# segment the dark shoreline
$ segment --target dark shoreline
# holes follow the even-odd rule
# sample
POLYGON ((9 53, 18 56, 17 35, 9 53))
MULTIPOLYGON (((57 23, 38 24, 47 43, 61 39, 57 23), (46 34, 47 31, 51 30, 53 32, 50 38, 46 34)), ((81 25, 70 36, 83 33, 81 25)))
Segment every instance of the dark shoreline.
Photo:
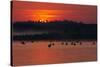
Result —
POLYGON ((97 24, 85 24, 81 22, 72 21, 66 20, 62 20, 64 21, 56 21, 50 22, 50 21, 47 23, 42 23, 38 21, 38 23, 34 21, 21 22, 17 22, 12 24, 13 25, 12 32, 13 35, 12 36, 12 40, 20 40, 18 41, 25 40, 29 41, 32 40, 97 40, 97 24), (21 35, 17 35, 13 34, 15 32, 22 33, 23 31, 23 34, 21 35), (33 32, 36 31, 40 31, 40 32, 43 31, 43 33, 39 34, 37 34, 38 32, 33 32), (34 34, 28 35, 27 33, 31 32, 30 31, 34 34))
POLYGON ((70 38, 68 39, 12 39, 12 41, 97 41, 97 39, 91 39, 87 38, 89 39, 84 39, 80 38, 79 40, 79 38, 75 39, 70 38))

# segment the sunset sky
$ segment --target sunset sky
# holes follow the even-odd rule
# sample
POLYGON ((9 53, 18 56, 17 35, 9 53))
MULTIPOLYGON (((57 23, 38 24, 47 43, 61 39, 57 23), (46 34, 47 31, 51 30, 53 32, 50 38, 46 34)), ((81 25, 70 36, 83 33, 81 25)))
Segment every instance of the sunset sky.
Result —
POLYGON ((12 21, 27 21, 31 20, 31 21, 46 20, 50 21, 59 20, 66 20, 64 19, 76 21, 81 21, 85 23, 96 23, 97 21, 97 7, 95 6, 83 5, 79 5, 65 4, 49 3, 36 2, 32 2, 18 1, 13 1, 12 17, 12 21))

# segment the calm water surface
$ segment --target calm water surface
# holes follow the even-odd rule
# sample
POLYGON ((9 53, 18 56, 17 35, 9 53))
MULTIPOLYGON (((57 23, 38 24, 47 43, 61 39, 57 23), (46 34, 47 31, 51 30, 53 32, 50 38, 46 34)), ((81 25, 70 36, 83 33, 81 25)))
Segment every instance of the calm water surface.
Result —
POLYGON ((51 41, 53 42, 45 41, 24 41, 24 43, 21 41, 14 41, 12 44, 13 48, 12 46, 13 52, 12 50, 13 54, 13 65, 30 65, 45 64, 49 64, 60 63, 73 62, 88 61, 96 61, 97 53, 96 41, 81 41, 79 43, 76 43, 75 41, 76 45, 72 45, 72 42, 68 41, 51 41), (47 46, 51 44, 49 43, 53 43, 55 44, 50 46, 52 47, 49 47, 47 46), (80 43, 81 42, 81 44, 80 43))

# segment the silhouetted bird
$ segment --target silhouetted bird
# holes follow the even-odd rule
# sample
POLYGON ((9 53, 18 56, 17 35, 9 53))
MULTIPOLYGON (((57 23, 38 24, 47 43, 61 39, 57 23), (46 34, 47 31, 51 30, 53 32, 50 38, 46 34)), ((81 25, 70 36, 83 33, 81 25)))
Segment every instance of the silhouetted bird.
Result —
POLYGON ((51 45, 51 44, 49 44, 48 46, 50 49, 51 45))
POLYGON ((78 39, 76 42, 77 43, 79 43, 78 39))
POLYGON ((95 44, 95 41, 92 43, 95 44))
POLYGON ((21 44, 25 44, 24 40, 23 42, 22 40, 21 44))
POLYGON ((35 41, 30 41, 33 43, 35 41))
POLYGON ((56 44, 52 43, 53 46, 56 44))
POLYGON ((64 42, 60 43, 63 45, 64 45, 64 42))
POLYGON ((80 42, 80 45, 82 45, 82 42, 80 42))
POLYGON ((71 42, 71 46, 72 45, 75 43, 71 42))
POLYGON ((76 46, 76 43, 73 43, 74 46, 76 46))
POLYGON ((67 45, 68 45, 67 41, 66 44, 67 45))

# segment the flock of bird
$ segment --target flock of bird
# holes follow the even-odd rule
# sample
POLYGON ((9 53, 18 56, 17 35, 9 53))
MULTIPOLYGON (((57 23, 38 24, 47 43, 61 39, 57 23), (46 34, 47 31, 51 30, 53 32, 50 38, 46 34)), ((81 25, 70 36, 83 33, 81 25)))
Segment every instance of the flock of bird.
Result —
MULTIPOLYGON (((82 44, 82 42, 77 41, 75 42, 71 42, 71 46, 72 45, 76 46, 78 42, 81 46, 82 44)), ((48 44, 49 49, 50 47, 56 45, 53 43, 49 43, 51 44, 48 44)), ((68 42, 61 42, 61 45, 68 45, 68 42)))
MULTIPOLYGON (((71 41, 71 45, 72 45, 76 46, 77 44, 82 45, 82 42, 80 41, 71 41)), ((48 48, 50 48, 56 44, 54 42, 50 42, 48 45, 48 48)), ((61 45, 68 45, 68 42, 61 42, 61 45)), ((25 42, 23 41, 22 40, 21 44, 25 45, 25 42)), ((95 41, 93 41, 92 44, 95 44, 95 41)), ((33 43, 35 41, 30 41, 33 43)))

